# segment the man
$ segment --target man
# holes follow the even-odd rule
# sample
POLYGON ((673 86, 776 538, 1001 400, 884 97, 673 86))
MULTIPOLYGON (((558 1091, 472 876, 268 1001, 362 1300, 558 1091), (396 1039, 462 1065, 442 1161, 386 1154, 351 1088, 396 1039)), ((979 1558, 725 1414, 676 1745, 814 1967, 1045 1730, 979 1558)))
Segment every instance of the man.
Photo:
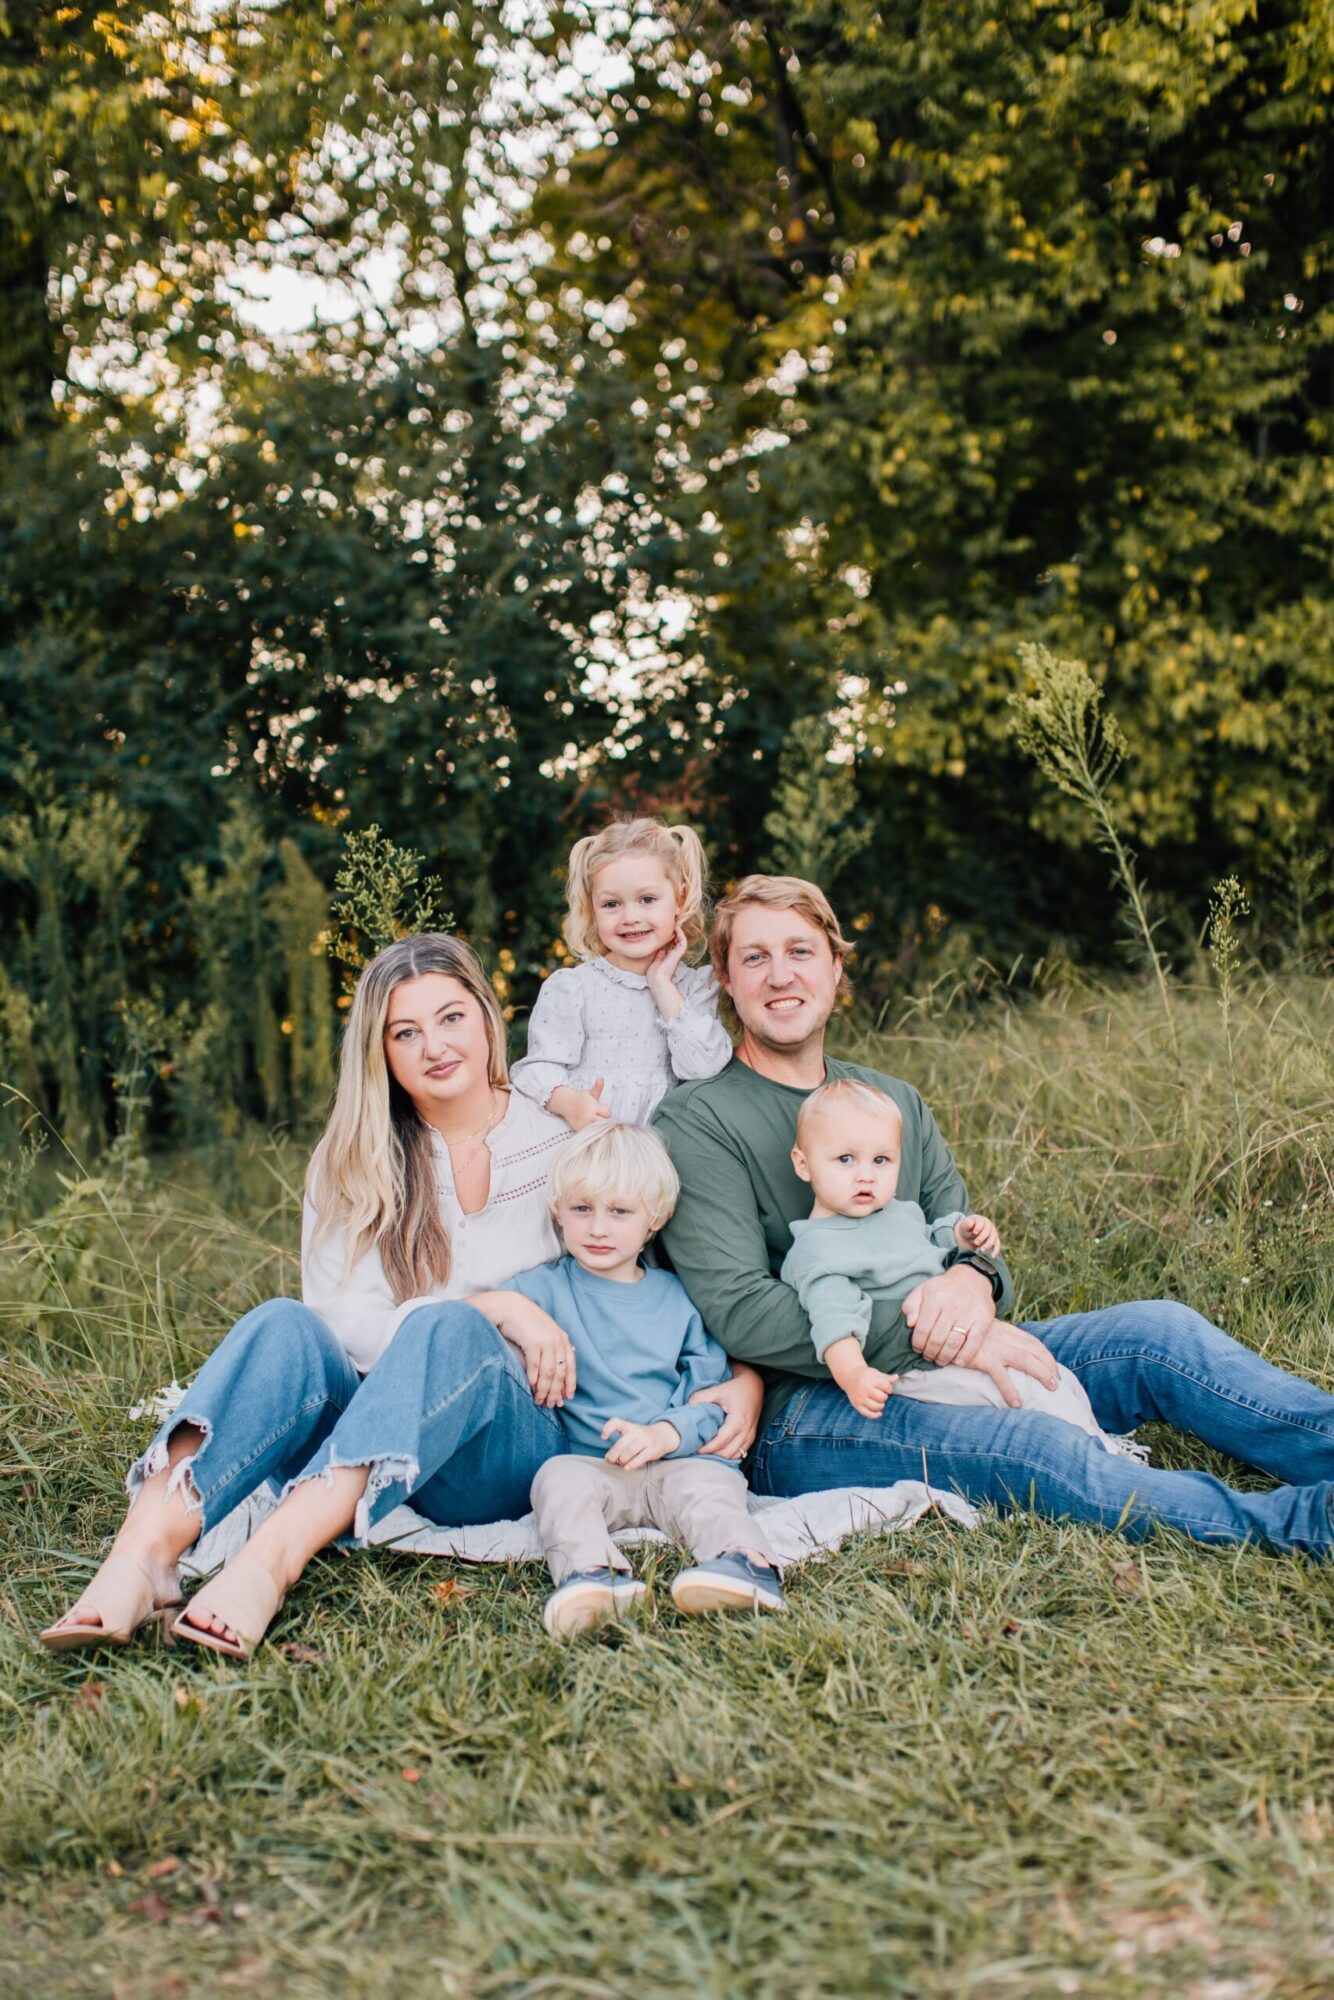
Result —
POLYGON ((1073 1425, 1013 1408, 941 1406, 892 1395, 878 1419, 858 1414, 815 1356, 806 1314, 777 1274, 792 1240, 790 1222, 808 1213, 809 1194, 790 1161, 803 1097, 830 1076, 856 1076, 893 1096, 904 1121, 898 1196, 919 1202, 928 1218, 970 1206, 952 1157, 920 1093, 899 1079, 824 1056, 824 1038, 849 950, 823 892, 798 878, 753 875, 717 908, 712 943, 715 968, 743 1030, 732 1063, 715 1078, 683 1085, 666 1096, 654 1120, 680 1174, 682 1197, 661 1241, 709 1328, 735 1362, 755 1364, 765 1381, 750 1475, 755 1491, 783 1496, 843 1485, 878 1486, 924 1476, 973 1500, 1098 1523, 1140 1536, 1163 1524, 1214 1544, 1250 1541, 1328 1555, 1334 1548, 1334 1398, 1261 1360, 1188 1308, 1172 1301, 1134 1302, 1017 1329, 996 1322, 1012 1293, 1004 1261, 967 1251, 903 1302, 900 1366, 953 1363, 983 1369, 1014 1404, 1007 1367, 1053 1385, 1058 1361, 1080 1378, 1103 1430, 1123 1434, 1150 1420, 1166 1420, 1287 1483, 1268 1493, 1239 1492, 1205 1472, 1157 1470, 1113 1454, 1073 1425))

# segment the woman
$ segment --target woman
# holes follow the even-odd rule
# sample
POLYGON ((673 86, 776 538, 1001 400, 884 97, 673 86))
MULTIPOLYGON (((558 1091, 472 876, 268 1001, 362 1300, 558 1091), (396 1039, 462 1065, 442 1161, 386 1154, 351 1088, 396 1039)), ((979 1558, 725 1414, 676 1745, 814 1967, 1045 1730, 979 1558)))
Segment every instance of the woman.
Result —
MULTIPOLYGON (((246 1661, 312 1555, 343 1534, 363 1545, 373 1523, 406 1498, 433 1522, 454 1526, 523 1515, 536 1470, 566 1446, 555 1411, 575 1386, 573 1347, 564 1332, 536 1306, 509 1326, 506 1340, 462 1299, 560 1254, 545 1205, 548 1167, 569 1128, 508 1088, 502 1016, 479 961, 462 942, 425 933, 390 945, 363 970, 348 1019, 333 1110, 308 1172, 303 1234, 303 1302, 271 1300, 233 1326, 128 1477, 131 1506, 108 1557, 77 1603, 40 1637, 53 1650, 119 1642, 178 1602, 177 1563, 200 1535, 268 1479, 281 1487, 282 1499, 225 1569, 193 1598, 173 1625, 175 1635, 246 1661)), ((708 1395, 729 1413, 710 1449, 734 1458, 752 1442, 761 1394, 758 1376, 746 1370, 708 1395)))

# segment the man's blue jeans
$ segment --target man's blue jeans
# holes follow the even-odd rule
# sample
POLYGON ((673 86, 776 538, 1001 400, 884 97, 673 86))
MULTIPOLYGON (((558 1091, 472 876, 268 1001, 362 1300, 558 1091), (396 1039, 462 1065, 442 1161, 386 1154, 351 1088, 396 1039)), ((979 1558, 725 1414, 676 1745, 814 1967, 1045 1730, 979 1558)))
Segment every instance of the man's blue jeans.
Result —
POLYGON ((280 1488, 338 1466, 368 1466, 371 1474, 352 1537, 363 1541, 371 1525, 410 1495, 413 1507, 438 1524, 456 1526, 521 1516, 529 1510, 529 1488, 541 1464, 567 1448, 556 1412, 536 1406, 519 1359, 484 1317, 465 1303, 443 1302, 411 1312, 373 1369, 362 1379, 323 1320, 295 1300, 276 1299, 256 1307, 236 1324, 203 1366, 178 1407, 128 1474, 129 1491, 167 1463, 167 1441, 177 1426, 192 1423, 205 1434, 201 1448, 172 1472, 172 1484, 200 1509, 202 1533, 268 1480, 280 1488))
POLYGON ((1083 1384, 1102 1428, 1120 1434, 1148 1421, 1163 1420, 1286 1483, 1266 1493, 1241 1492, 1204 1472, 1159 1470, 1113 1455, 1075 1427, 1038 1413, 938 1406, 892 1397, 878 1421, 859 1416, 833 1381, 804 1386, 760 1434, 750 1471, 752 1488, 760 1494, 791 1495, 843 1485, 879 1486, 907 1477, 959 1492, 972 1501, 1093 1523, 1142 1539, 1158 1525, 1174 1527, 1207 1544, 1259 1542, 1282 1551, 1334 1552, 1334 1397, 1271 1365, 1187 1308, 1173 1301, 1143 1301, 1027 1326, 1083 1384))

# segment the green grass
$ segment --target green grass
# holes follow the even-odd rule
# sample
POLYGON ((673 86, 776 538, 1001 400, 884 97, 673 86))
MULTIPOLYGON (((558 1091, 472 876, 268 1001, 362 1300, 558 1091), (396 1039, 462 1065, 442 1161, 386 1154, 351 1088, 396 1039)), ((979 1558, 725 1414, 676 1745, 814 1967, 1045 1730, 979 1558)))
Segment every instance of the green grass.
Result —
MULTIPOLYGON (((163 1164, 125 1190, 79 1184, 0 1247, 0 1474, 4 1483, 0 1690, 6 1740, 0 1802, 0 1963, 9 1987, 53 1996, 225 1993, 475 1996, 976 1996, 1180 1994, 1190 2000, 1324 1999, 1334 1986, 1334 1575, 1314 1564, 1246 1551, 1207 1554, 1169 1536, 1137 1549, 1091 1530, 990 1517, 971 1536, 935 1521, 793 1571, 787 1620, 683 1623, 664 1595, 677 1558, 641 1553, 658 1605, 622 1630, 560 1648, 541 1634, 542 1571, 332 1555, 314 1563, 249 1670, 145 1641, 119 1654, 48 1658, 32 1637, 75 1588, 116 1517, 121 1470, 148 1430, 125 1415, 132 1400, 192 1366, 249 1302, 295 1284, 297 1156, 260 1146, 209 1162, 163 1164)), ((920 1083, 964 1162, 974 1199, 998 1217, 1031 1313, 1175 1291, 1271 1357, 1334 1389, 1334 987, 1293 979, 1248 987, 1237 1003, 1235 1074, 1208 994, 1177 996, 1181 1068, 1170 1062, 1157 1005, 1138 992, 1070 990, 970 1017, 916 1010, 891 1036, 845 1044, 920 1083)), ((1167 1462, 1218 1463, 1201 1446, 1161 1433, 1154 1451, 1167 1462)))

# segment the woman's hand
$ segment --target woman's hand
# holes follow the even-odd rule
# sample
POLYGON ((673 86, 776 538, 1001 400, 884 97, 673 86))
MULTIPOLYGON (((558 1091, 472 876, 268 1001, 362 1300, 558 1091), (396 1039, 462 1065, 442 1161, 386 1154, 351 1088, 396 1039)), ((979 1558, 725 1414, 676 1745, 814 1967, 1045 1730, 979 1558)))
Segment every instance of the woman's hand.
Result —
POLYGON ((611 1117, 610 1108, 601 1102, 601 1094, 604 1086, 602 1078, 597 1078, 589 1090, 583 1091, 560 1085, 553 1090, 547 1100, 546 1109, 562 1119, 576 1132, 588 1125, 611 1117))
POLYGON ((495 1322, 501 1335, 519 1350, 535 1403, 544 1408, 560 1408, 576 1389, 575 1350, 566 1331, 539 1306, 519 1294, 506 1294, 503 1312, 495 1322))
POLYGON ((705 1402, 719 1405, 725 1412, 725 1422, 709 1443, 701 1447, 698 1455, 716 1455, 730 1459, 740 1459, 749 1450, 756 1436, 763 1401, 764 1385, 760 1374, 747 1364, 732 1362, 732 1377, 723 1383, 696 1391, 688 1400, 692 1404, 705 1402))
POLYGON ((683 997, 674 982, 676 973, 685 955, 687 942, 683 928, 678 924, 669 943, 659 950, 646 968, 646 981, 660 1018, 666 1021, 674 1019, 683 1006, 683 997))

